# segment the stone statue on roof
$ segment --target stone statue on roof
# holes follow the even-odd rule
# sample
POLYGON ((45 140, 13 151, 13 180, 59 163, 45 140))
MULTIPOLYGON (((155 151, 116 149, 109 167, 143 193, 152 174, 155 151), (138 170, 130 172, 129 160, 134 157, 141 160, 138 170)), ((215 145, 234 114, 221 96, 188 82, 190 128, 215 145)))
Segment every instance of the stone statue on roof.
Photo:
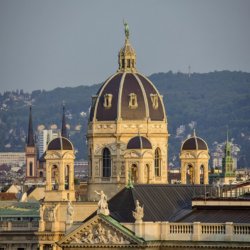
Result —
POLYGON ((95 191, 96 194, 100 196, 100 200, 98 202, 98 208, 97 212, 100 213, 101 213, 105 215, 109 215, 108 203, 107 202, 107 197, 103 191, 102 189, 100 192, 95 191))
POLYGON ((138 200, 136 200, 136 207, 134 212, 133 210, 133 217, 135 218, 136 222, 141 222, 144 215, 144 207, 142 206, 140 206, 140 204, 138 200))

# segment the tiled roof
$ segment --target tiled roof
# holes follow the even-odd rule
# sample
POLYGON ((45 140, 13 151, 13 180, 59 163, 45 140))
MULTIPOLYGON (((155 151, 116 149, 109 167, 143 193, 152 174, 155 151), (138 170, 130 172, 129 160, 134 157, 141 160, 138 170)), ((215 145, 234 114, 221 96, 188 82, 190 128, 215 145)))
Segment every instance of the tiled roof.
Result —
POLYGON ((178 220, 178 222, 193 222, 197 221, 205 223, 223 223, 227 222, 240 223, 249 223, 250 221, 250 209, 248 208, 242 209, 244 208, 237 208, 231 209, 220 207, 222 208, 216 207, 218 208, 208 209, 196 209, 194 210, 190 213, 182 218, 182 219, 178 220))
MULTIPOLYGON (((135 201, 138 200, 144 207, 144 214, 143 221, 174 221, 188 213, 192 211, 192 197, 197 196, 203 195, 205 192, 205 186, 201 185, 158 185, 156 184, 152 185, 146 184, 148 185, 134 185, 134 188, 125 188, 113 197, 109 202, 109 208, 111 216, 115 219, 120 222, 134 222, 135 220, 132 215, 132 213, 135 209, 135 201)), ((208 185, 206 187, 206 193, 212 187, 208 185)))
POLYGON ((14 193, 9 193, 1 192, 0 195, 0 200, 2 201, 7 200, 5 201, 10 200, 17 200, 16 194, 14 193))

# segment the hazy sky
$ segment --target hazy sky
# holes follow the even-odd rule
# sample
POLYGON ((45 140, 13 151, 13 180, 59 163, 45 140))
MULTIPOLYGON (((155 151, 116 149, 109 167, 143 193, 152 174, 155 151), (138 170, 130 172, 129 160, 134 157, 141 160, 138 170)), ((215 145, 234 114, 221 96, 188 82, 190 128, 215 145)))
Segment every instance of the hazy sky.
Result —
POLYGON ((98 83, 103 81, 117 70, 117 53, 124 43, 123 18, 129 23, 131 38, 131 42, 137 53, 137 67, 141 73, 148 75, 159 72, 176 71, 187 72, 189 64, 193 72, 207 72, 217 70, 240 70, 250 72, 250 1, 246 0, 154 0, 98 0, 0 0, 0 91, 20 89, 28 90, 43 89, 49 90, 56 87, 73 86, 98 83))

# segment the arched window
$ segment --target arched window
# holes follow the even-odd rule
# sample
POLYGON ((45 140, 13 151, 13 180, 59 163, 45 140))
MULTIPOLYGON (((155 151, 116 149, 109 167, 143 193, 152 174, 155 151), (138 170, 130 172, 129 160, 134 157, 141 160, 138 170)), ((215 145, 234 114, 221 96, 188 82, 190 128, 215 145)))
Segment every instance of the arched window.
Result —
POLYGON ((54 183, 53 188, 54 190, 58 190, 59 184, 59 170, 57 166, 55 165, 53 165, 52 170, 52 178, 54 179, 54 183))
POLYGON ((204 184, 204 165, 201 165, 200 168, 200 184, 204 184))
POLYGON ((102 158, 103 166, 103 177, 110 177, 111 175, 111 156, 110 152, 108 148, 104 148, 103 153, 103 160, 102 158))
POLYGON ((155 176, 159 177, 160 175, 161 161, 161 157, 160 150, 158 147, 155 151, 155 176))
POLYGON ((187 184, 194 184, 194 167, 193 166, 189 164, 187 167, 187 184))
POLYGON ((68 164, 65 168, 65 190, 68 190, 69 188, 69 172, 70 172, 69 168, 70 168, 68 164))
POLYGON ((33 176, 33 163, 31 161, 29 164, 29 176, 33 176))
POLYGON ((43 178, 41 177, 43 177, 43 172, 41 170, 39 173, 39 177, 43 178))

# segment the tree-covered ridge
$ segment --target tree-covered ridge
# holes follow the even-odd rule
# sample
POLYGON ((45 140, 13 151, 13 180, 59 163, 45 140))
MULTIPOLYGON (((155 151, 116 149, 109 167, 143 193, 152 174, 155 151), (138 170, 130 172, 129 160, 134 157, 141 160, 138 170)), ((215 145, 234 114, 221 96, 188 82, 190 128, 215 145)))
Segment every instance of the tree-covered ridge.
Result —
MULTIPOLYGON (((224 71, 200 74, 194 73, 190 75, 181 73, 173 73, 171 72, 154 74, 149 77, 153 82, 164 97, 168 120, 168 128, 171 135, 169 142, 169 160, 177 166, 178 164, 178 157, 181 143, 192 131, 195 126, 197 135, 206 140, 211 152, 220 143, 226 140, 226 130, 228 125, 230 136, 233 139, 235 144, 239 145, 240 150, 238 154, 239 161, 238 165, 246 167, 250 165, 250 121, 250 73, 224 71)), ((89 111, 91 103, 91 96, 96 93, 100 85, 93 85, 91 86, 82 86, 71 88, 57 88, 51 91, 44 91, 38 90, 31 93, 23 93, 23 91, 8 92, 0 94, 0 151, 21 151, 24 149, 25 137, 27 132, 28 112, 28 105, 33 104, 33 116, 35 129, 39 125, 43 125, 48 128, 55 123, 60 129, 62 102, 65 102, 66 106, 67 121, 70 126, 70 137, 78 151, 77 158, 86 158, 86 134, 89 111)))

